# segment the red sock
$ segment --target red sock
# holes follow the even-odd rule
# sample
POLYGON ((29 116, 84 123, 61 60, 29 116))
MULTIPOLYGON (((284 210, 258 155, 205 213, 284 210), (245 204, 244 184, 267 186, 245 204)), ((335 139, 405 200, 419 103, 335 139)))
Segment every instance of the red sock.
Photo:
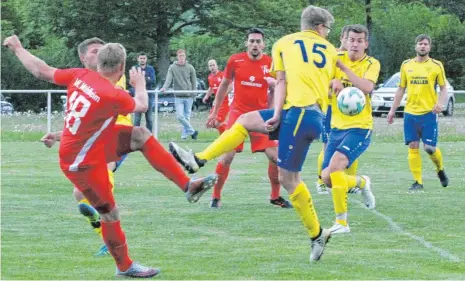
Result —
POLYGON ((152 167, 161 173, 167 178, 176 184, 182 191, 186 191, 190 179, 172 155, 154 138, 150 137, 144 144, 141 149, 141 151, 152 167))
POLYGON ((268 170, 268 174, 271 185, 271 196, 270 196, 272 200, 275 199, 279 198, 280 194, 280 188, 281 186, 279 180, 278 172, 278 168, 276 164, 272 162, 269 162, 268 170))
POLYGON ((112 222, 104 222, 102 219, 101 223, 102 233, 103 239, 115 261, 119 270, 124 271, 128 270, 131 265, 133 261, 129 258, 128 248, 125 235, 120 225, 120 221, 112 222))
POLYGON ((230 166, 226 166, 219 162, 216 168, 216 172, 218 175, 218 180, 214 187, 212 195, 212 199, 213 198, 221 199, 221 192, 225 182, 228 176, 230 168, 230 166))
POLYGON ((227 126, 226 122, 225 124, 224 122, 223 124, 217 127, 217 131, 218 130, 220 135, 226 130, 227 126))

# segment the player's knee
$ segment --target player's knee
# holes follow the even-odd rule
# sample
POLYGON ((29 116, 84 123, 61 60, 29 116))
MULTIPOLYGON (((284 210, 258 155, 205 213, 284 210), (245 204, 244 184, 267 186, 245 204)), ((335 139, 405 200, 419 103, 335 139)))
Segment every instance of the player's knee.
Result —
POLYGON ((231 166, 232 160, 233 162, 234 156, 237 154, 233 153, 228 153, 223 156, 220 161, 223 166, 229 166, 227 167, 231 166))
POLYGON ((424 150, 430 155, 434 154, 436 150, 436 147, 435 147, 428 145, 424 145, 424 150))
POLYGON ((102 219, 107 222, 115 221, 119 220, 119 214, 117 206, 113 203, 109 202, 102 202, 93 207, 100 213, 102 219))
POLYGON ((410 149, 418 149, 419 147, 419 142, 415 141, 416 142, 410 142, 408 145, 410 149))
POLYGON ((140 149, 147 140, 151 137, 151 133, 150 132, 147 128, 143 127, 134 127, 132 131, 131 137, 132 141, 134 144, 136 149, 140 149))
POLYGON ((242 114, 236 121, 236 123, 238 123, 242 125, 246 130, 249 130, 253 121, 253 120, 250 113, 245 113, 247 114, 242 114))

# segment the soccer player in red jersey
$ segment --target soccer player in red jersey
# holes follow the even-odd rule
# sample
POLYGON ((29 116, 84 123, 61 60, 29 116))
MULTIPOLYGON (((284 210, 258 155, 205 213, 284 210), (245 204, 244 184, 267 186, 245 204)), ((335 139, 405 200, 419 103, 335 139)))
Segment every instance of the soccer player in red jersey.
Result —
MULTIPOLYGON (((187 191, 187 183, 189 183, 189 178, 171 155, 157 140, 153 138, 151 132, 144 127, 133 126, 128 116, 118 115, 115 126, 112 128, 118 132, 121 128, 130 130, 127 126, 132 127, 131 140, 135 146, 135 150, 142 150, 144 143, 146 148, 143 153, 155 169, 162 173, 166 177, 171 180, 183 191, 187 191)), ((105 42, 97 37, 87 39, 80 43, 78 47, 78 53, 81 61, 86 68, 97 72, 97 52, 104 46, 105 42)), ((79 189, 75 187, 73 194, 78 203, 80 213, 86 217, 92 227, 99 236, 102 237, 101 228, 100 217, 96 209, 91 206, 91 205, 79 189)), ((52 147, 56 141, 61 139, 62 131, 47 134, 41 139, 47 147, 52 147)), ((113 172, 115 172, 127 156, 123 155, 120 160, 108 163, 108 173, 110 178, 110 182, 114 188, 113 172)), ((100 249, 96 256, 103 256, 108 254, 108 249, 105 243, 100 249)), ((116 85, 118 87, 123 88, 126 83, 123 75, 116 85)), ((194 185, 199 183, 194 181, 194 185)))
MULTIPOLYGON (((159 273, 159 269, 146 267, 132 261, 129 255, 125 235, 120 224, 119 212, 114 199, 108 174, 107 163, 117 160, 123 155, 134 151, 139 144, 130 137, 134 128, 130 126, 120 126, 118 130, 114 129, 117 114, 125 115, 134 112, 143 112, 147 110, 148 97, 145 88, 145 80, 144 73, 137 69, 130 70, 131 83, 135 88, 135 98, 130 97, 124 90, 119 89, 114 86, 124 73, 126 56, 125 48, 121 44, 110 43, 101 48, 98 53, 98 73, 88 69, 57 69, 50 66, 24 49, 18 38, 15 34, 5 39, 4 46, 8 47, 18 58, 28 71, 36 77, 68 88, 68 100, 64 127, 59 150, 60 166, 64 174, 85 196, 91 204, 100 214, 103 238, 117 265, 116 276, 138 277, 145 278, 154 276, 159 273)), ((196 201, 207 183, 203 182, 193 188, 193 184, 186 183, 189 201, 196 201)), ((153 155, 147 152, 147 145, 152 141, 148 139, 143 144, 141 150, 144 155, 150 162, 153 155)))
MULTIPOLYGON (((235 54, 230 57, 224 72, 223 79, 217 92, 216 99, 217 104, 221 104, 225 98, 228 87, 234 80, 234 98, 231 105, 227 123, 228 129, 232 127, 238 118, 243 114, 254 111, 269 108, 268 101, 268 90, 269 84, 274 84, 273 80, 269 76, 272 60, 269 56, 263 53, 265 45, 263 31, 257 28, 251 28, 246 35, 246 42, 247 52, 235 54)), ((269 160, 268 173, 272 188, 270 199, 271 204, 284 208, 292 208, 291 204, 280 195, 280 185, 278 177, 278 170, 276 165, 277 157, 277 141, 270 140, 267 134, 251 132, 250 135, 251 149, 253 153, 258 152, 264 152, 269 160)), ((218 181, 214 188, 210 205, 211 209, 220 207, 221 191, 229 173, 230 167, 236 153, 243 151, 243 143, 234 150, 227 152, 221 159, 216 168, 216 172, 218 175, 218 181)), ((207 126, 213 127, 218 117, 220 107, 214 107, 213 113, 211 113, 207 122, 207 126)), ((175 143, 170 143, 170 149, 177 160, 183 163, 178 154, 179 148, 175 143)), ((206 160, 214 159, 207 152, 195 154, 200 158, 206 160)), ((215 142, 211 145, 215 146, 215 142)))
MULTIPOLYGON (((216 95, 220 84, 223 78, 223 72, 218 70, 218 66, 216 60, 212 59, 208 61, 208 67, 210 71, 208 78, 208 82, 209 88, 203 100, 205 104, 213 94, 215 96, 214 107, 218 106, 220 107, 218 113, 217 118, 215 123, 211 125, 218 130, 221 135, 225 131, 227 126, 226 119, 228 115, 229 111, 229 100, 227 96, 219 106, 216 102, 216 95)), ((232 87, 231 84, 227 91, 228 95, 231 91, 232 87)), ((210 114, 214 111, 213 107, 210 114)))

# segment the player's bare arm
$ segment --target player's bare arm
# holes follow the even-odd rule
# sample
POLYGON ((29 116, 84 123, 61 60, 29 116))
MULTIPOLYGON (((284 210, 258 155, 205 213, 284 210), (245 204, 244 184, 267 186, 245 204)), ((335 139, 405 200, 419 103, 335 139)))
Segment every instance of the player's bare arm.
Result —
POLYGON ((336 96, 339 94, 339 93, 344 87, 341 81, 342 80, 337 79, 333 79, 332 81, 331 79, 330 86, 331 90, 328 95, 331 97, 332 93, 334 92, 336 96))
POLYGON ((203 103, 207 103, 208 100, 213 93, 213 91, 211 87, 209 87, 206 94, 202 100, 203 103))
POLYGON ((440 94, 437 102, 433 109, 433 112, 438 114, 442 112, 446 103, 447 97, 447 89, 446 85, 442 85, 441 87, 440 85, 440 94))
POLYGON ((56 68, 50 66, 42 60, 35 56, 25 49, 23 47, 19 38, 15 35, 8 37, 4 41, 3 45, 11 50, 15 54, 26 69, 37 78, 53 83, 54 83, 54 75, 56 68))
POLYGON ((392 125, 395 114, 395 112, 399 106, 403 96, 405 93, 405 88, 399 86, 396 92, 394 99, 393 104, 387 116, 387 120, 390 125, 391 123, 392 125))
POLYGON ((42 137, 40 141, 44 143, 45 146, 49 148, 53 147, 56 141, 60 141, 62 133, 62 131, 57 131, 59 132, 51 132, 46 134, 42 137))
POLYGON ((375 84, 373 81, 359 77, 348 67, 343 63, 339 60, 337 62, 337 66, 347 75, 349 80, 352 82, 353 86, 359 88, 366 95, 370 94, 374 89, 375 88, 375 84))
POLYGON ((146 90, 146 86, 145 73, 140 68, 136 68, 134 67, 129 71, 130 79, 130 83, 135 89, 135 94, 134 99, 136 104, 134 110, 134 112, 146 112, 148 108, 148 95, 146 90))

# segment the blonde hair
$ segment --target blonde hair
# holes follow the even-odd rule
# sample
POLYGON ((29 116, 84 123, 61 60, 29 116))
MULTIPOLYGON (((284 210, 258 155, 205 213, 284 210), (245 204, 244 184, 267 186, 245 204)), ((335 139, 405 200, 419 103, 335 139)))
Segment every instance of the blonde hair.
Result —
POLYGON ((301 30, 316 30, 318 25, 322 24, 325 25, 330 25, 334 22, 334 18, 331 14, 330 12, 325 9, 311 5, 304 9, 301 16, 301 30))
POLYGON ((125 65, 126 59, 126 50, 121 44, 117 43, 107 43, 99 50, 97 55, 98 57, 97 68, 99 72, 108 73, 113 73, 118 71, 121 69, 121 65, 123 65, 123 70, 125 65))

